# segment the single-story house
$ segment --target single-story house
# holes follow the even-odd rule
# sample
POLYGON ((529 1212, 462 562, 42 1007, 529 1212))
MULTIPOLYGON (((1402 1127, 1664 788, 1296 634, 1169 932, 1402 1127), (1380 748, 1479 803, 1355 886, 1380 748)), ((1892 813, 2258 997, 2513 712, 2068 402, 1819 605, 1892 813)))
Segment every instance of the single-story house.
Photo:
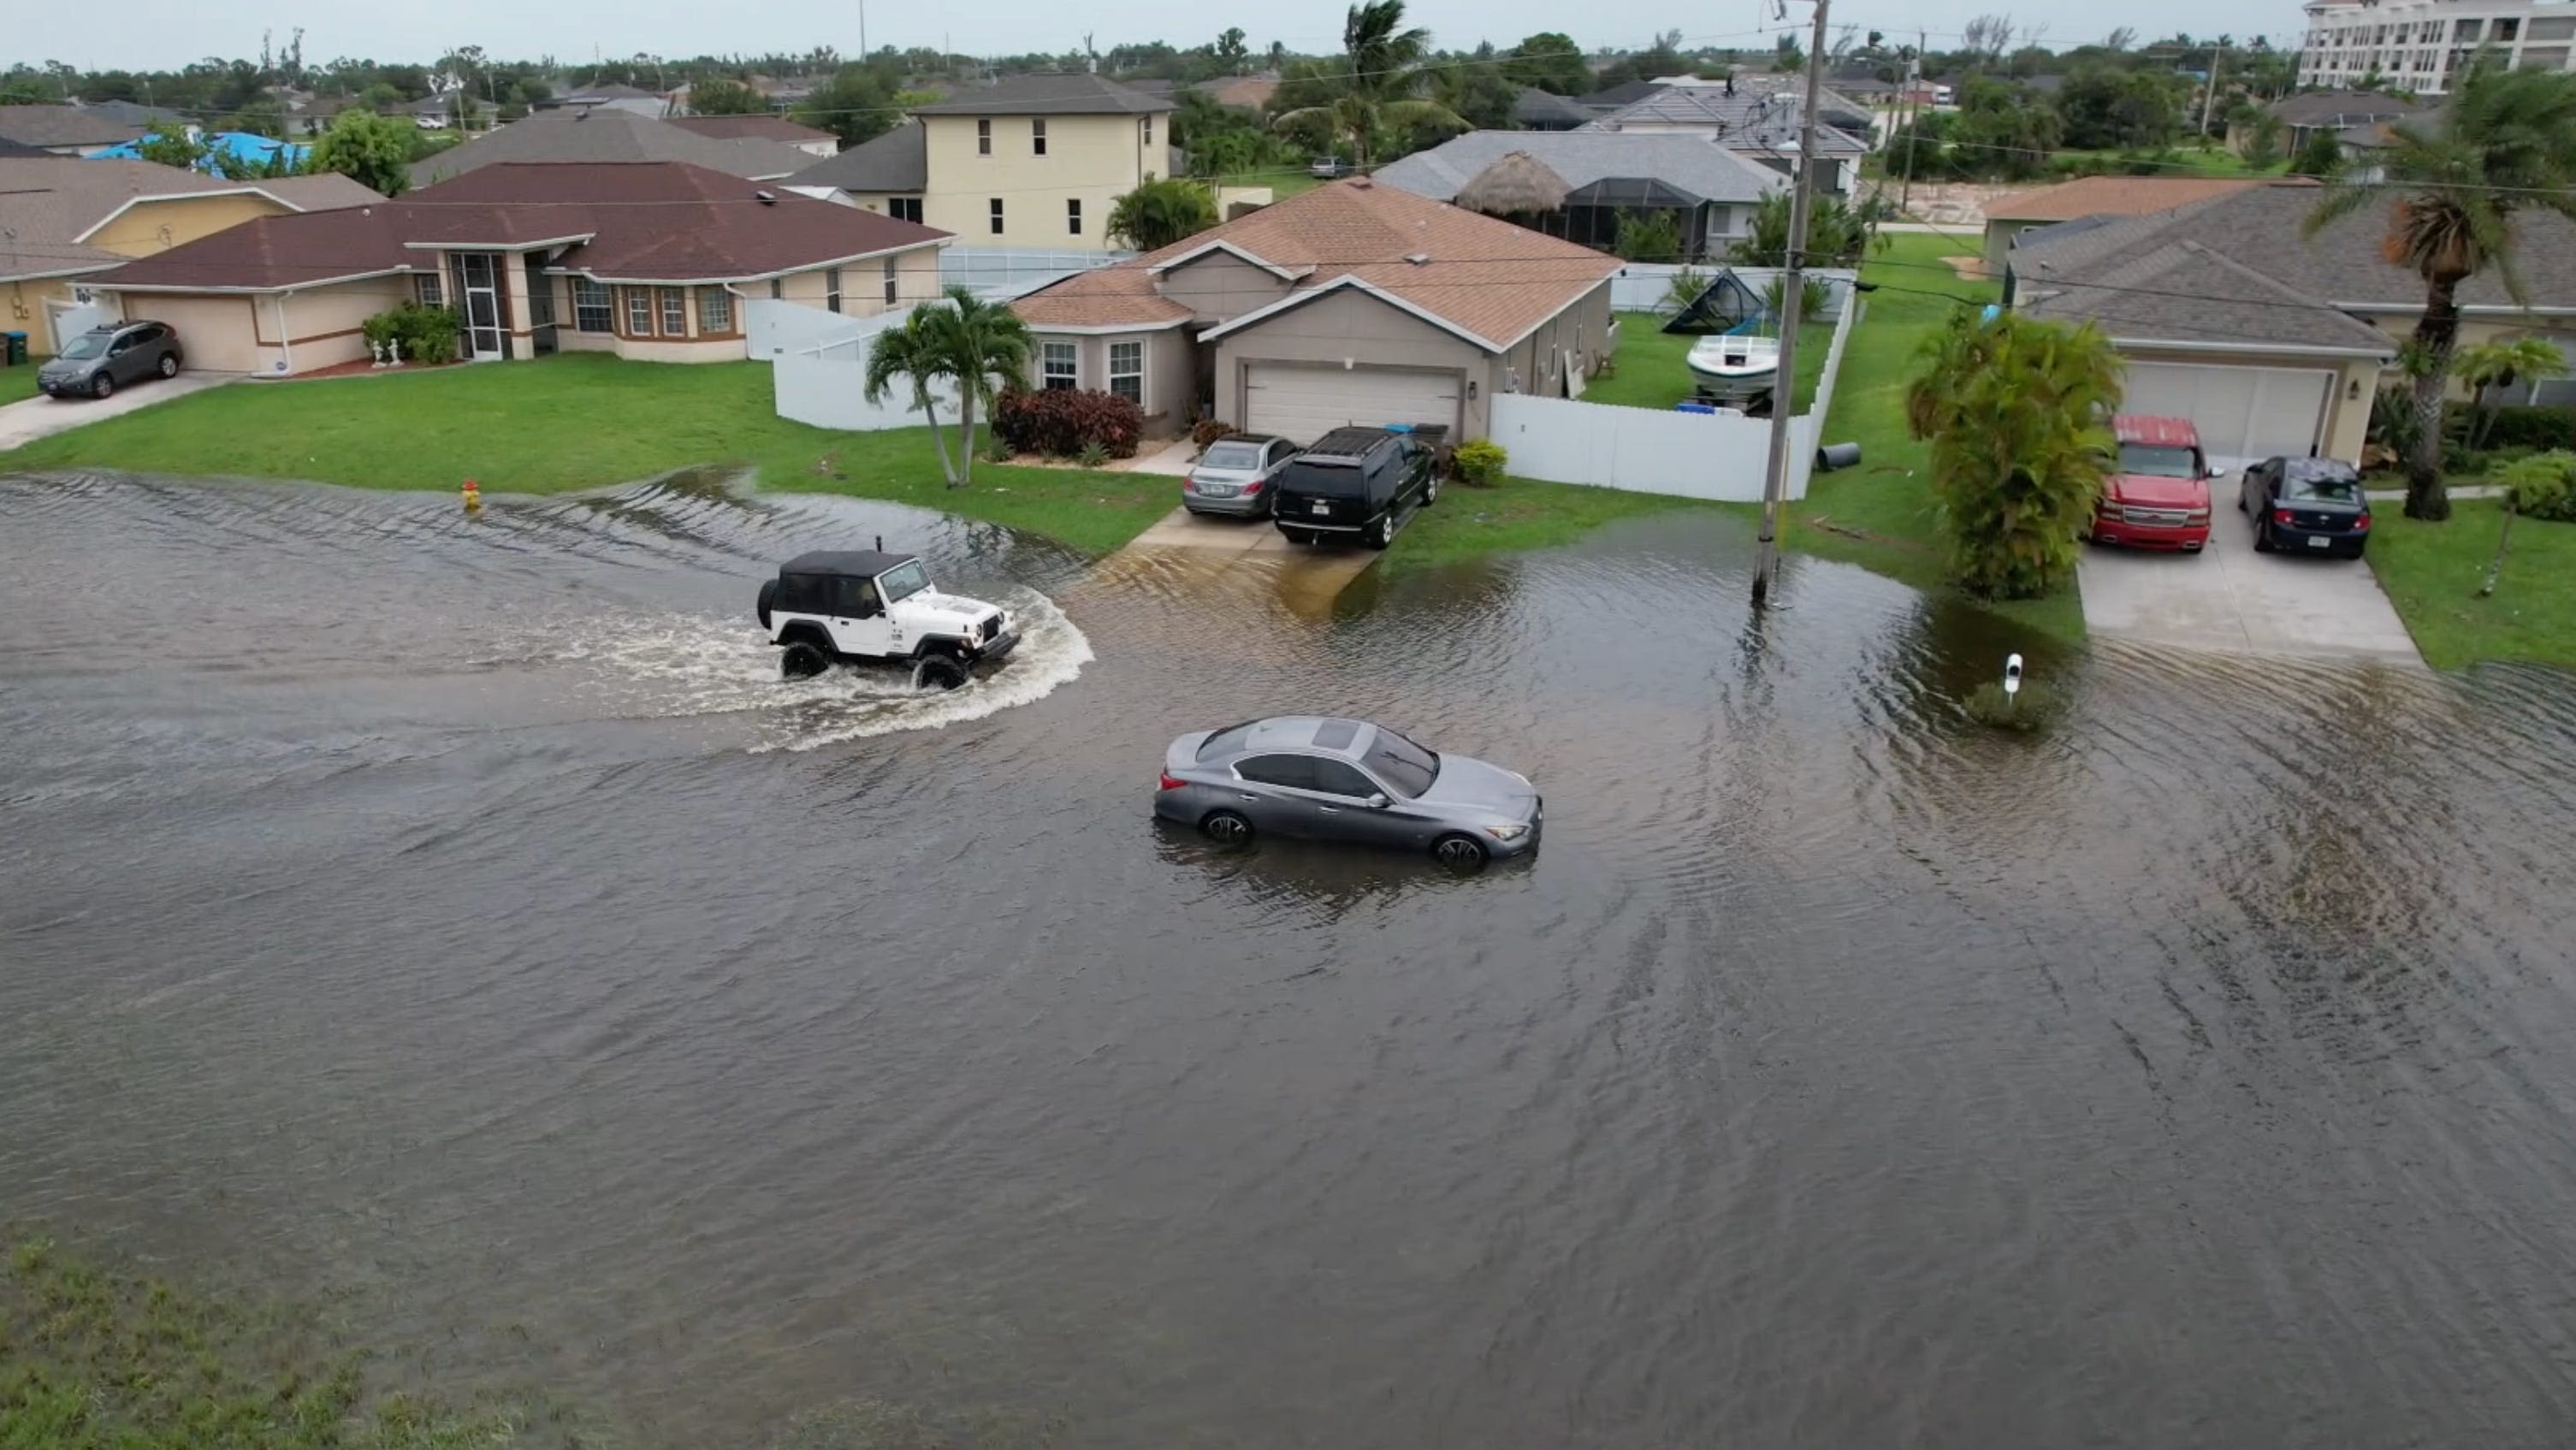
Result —
MULTIPOLYGON (((2342 219, 2309 239, 2301 225, 2323 194, 2312 185, 2277 183, 2227 194, 2156 216, 2076 224, 2023 236, 2012 252, 2006 297, 2040 316, 2096 316, 2131 360, 2132 411, 2176 411, 2201 423, 2214 451, 2231 456, 2305 452, 2357 461, 2371 401, 2386 365, 2422 316, 2423 282, 2382 254, 2387 214, 2373 210, 2342 219), (2186 243, 2210 266, 2226 263, 2227 277, 2138 280, 2154 256, 2186 243), (2188 365, 2146 371, 2139 362, 2188 365), (2136 407, 2141 381, 2153 388, 2136 407)), ((2528 301, 2517 304, 2492 270, 2459 288, 2463 345, 2533 334, 2576 361, 2576 223, 2542 209, 2517 212, 2518 268, 2528 301)), ((2506 401, 2576 404, 2576 381, 2520 382, 2506 401)))
POLYGON ((673 125, 702 136, 720 140, 764 139, 788 145, 817 157, 832 157, 840 149, 838 139, 833 133, 802 124, 776 114, 743 114, 739 115, 675 116, 668 118, 673 125))
POLYGON ((53 155, 77 157, 94 155, 115 146, 139 140, 147 129, 91 107, 74 105, 34 104, 0 106, 0 140, 16 142, 53 155))
MULTIPOLYGON (((2410 97, 2349 90, 2319 90, 2291 94, 2272 102, 2263 109, 2282 123, 2282 154, 2293 155, 2318 131, 2341 134, 2352 129, 2431 115, 2431 107, 2410 97)), ((2241 122, 2230 125, 2226 140, 2230 149, 2241 154, 2252 141, 2252 124, 2241 122)))
POLYGON ((1670 133, 1697 136, 1788 176, 1800 152, 1813 149, 1812 173, 1820 190, 1837 197, 1848 196, 1857 179, 1859 162, 1868 153, 1868 113, 1861 109, 1857 136, 1828 122, 1822 109, 1813 148, 1801 146, 1802 103, 1797 92, 1746 90, 1740 94, 1726 84, 1669 85, 1585 124, 1584 131, 1638 134, 1670 133))
POLYGON ((659 118, 665 115, 669 105, 664 95, 626 84, 613 82, 580 86, 551 94, 547 99, 533 103, 538 111, 616 111, 647 118, 659 118))
POLYGON ((1510 112, 1513 124, 1522 130, 1543 131, 1570 131, 1588 123, 1599 114, 1576 101, 1535 87, 1523 86, 1510 112))
POLYGON ((1609 298, 1619 259, 1362 177, 1319 187, 1145 255, 1058 281, 1012 304, 1036 337, 1031 386, 1106 390, 1137 401, 1154 436, 1178 434, 1203 414, 1240 427, 1306 441, 1343 424, 1408 423, 1448 427, 1453 440, 1487 436, 1493 395, 1516 391, 1562 396, 1570 370, 1587 374, 1616 343, 1609 298))
POLYGON ((199 118, 186 112, 129 101, 111 100, 78 102, 82 109, 145 131, 191 128, 199 124, 199 118))
POLYGON ((593 163, 674 162, 757 181, 778 181, 818 161, 815 156, 792 145, 760 136, 725 138, 702 135, 662 119, 618 109, 588 110, 539 111, 414 163, 410 170, 412 186, 420 188, 465 175, 482 166, 503 162, 593 163))
POLYGON ((742 358, 744 303, 767 298, 864 316, 937 296, 940 232, 682 163, 504 163, 377 205, 256 220, 84 280, 118 300, 126 317, 155 317, 180 329, 191 366, 275 378, 368 358, 361 323, 411 299, 459 310, 461 356, 475 360, 527 359, 559 351, 601 351, 639 360, 691 362, 742 358))
POLYGON ((2104 175, 1995 196, 1984 205, 1986 220, 1984 255, 1990 275, 2002 276, 2013 240, 2027 232, 2091 216, 2128 217, 2158 213, 2265 184, 2259 178, 2137 177, 2104 175))
POLYGON ((37 352, 57 352, 71 337, 116 315, 88 285, 94 278, 133 259, 166 251, 254 219, 382 200, 374 193, 337 173, 239 183, 137 160, 93 160, 36 152, 0 156, 0 330, 25 331, 37 352))
POLYGON ((1722 254, 1730 242, 1744 234, 1759 200, 1789 185, 1783 174, 1695 135, 1575 130, 1562 132, 1474 131, 1388 164, 1376 174, 1379 181, 1436 201, 1451 201, 1484 170, 1512 152, 1525 153, 1544 164, 1570 187, 1563 208, 1526 220, 1549 235, 1604 249, 1614 242, 1621 213, 1633 210, 1675 211, 1685 258, 1699 261, 1722 254))

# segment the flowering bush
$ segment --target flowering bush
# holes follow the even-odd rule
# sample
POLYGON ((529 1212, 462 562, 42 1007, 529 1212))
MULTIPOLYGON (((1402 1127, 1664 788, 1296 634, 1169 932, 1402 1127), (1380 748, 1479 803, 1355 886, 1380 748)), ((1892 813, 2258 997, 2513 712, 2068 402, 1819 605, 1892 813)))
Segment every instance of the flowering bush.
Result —
POLYGON ((1080 456, 1089 445, 1098 444, 1111 458, 1133 457, 1143 428, 1143 414, 1136 403, 1107 392, 1051 388, 1006 396, 999 401, 993 422, 996 432, 1017 450, 1053 457, 1080 456))

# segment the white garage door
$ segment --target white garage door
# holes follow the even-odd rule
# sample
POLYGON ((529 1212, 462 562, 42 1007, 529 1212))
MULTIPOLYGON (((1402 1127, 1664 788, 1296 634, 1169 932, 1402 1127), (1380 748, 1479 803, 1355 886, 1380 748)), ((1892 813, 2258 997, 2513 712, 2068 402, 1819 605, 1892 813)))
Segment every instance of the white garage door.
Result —
POLYGON ((2136 363, 2127 365, 2123 411, 2131 414, 2184 417, 2193 422, 2208 456, 2236 462, 2277 456, 2306 457, 2321 443, 2335 373, 2328 371, 2231 366, 2215 364, 2136 363))
POLYGON ((1336 427, 1352 424, 1368 426, 1405 423, 1459 427, 1459 379, 1458 374, 1369 367, 1344 368, 1254 363, 1247 368, 1246 430, 1277 434, 1308 444, 1336 427))

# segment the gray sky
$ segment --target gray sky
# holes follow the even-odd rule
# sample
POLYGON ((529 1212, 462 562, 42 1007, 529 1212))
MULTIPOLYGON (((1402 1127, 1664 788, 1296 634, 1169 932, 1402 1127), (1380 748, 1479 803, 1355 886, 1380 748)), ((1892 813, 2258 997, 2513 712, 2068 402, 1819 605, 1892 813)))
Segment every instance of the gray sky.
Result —
MULTIPOLYGON (((277 13, 280 40, 301 17, 309 63, 341 56, 426 60, 463 43, 509 58, 549 53, 569 62, 605 53, 679 55, 805 49, 827 43, 850 55, 860 51, 859 8, 846 0, 775 0, 738 9, 697 0, 568 0, 547 6, 484 0, 439 0, 430 4, 313 7, 277 13)), ((867 45, 940 46, 974 54, 1077 49, 1087 29, 1099 45, 1157 39, 1182 47, 1205 42, 1230 23, 1243 26, 1256 50, 1276 39, 1310 53, 1337 48, 1343 5, 1326 3, 1213 7, 1182 0, 992 0, 953 7, 879 1, 868 16, 867 45)), ((1897 33, 1928 27, 1938 50, 1976 14, 1996 10, 2045 29, 2044 43, 2061 48, 2097 38, 2117 24, 2133 25, 2144 39, 2167 33, 2269 35, 2276 46, 2294 43, 2302 22, 2298 6, 2283 0, 2248 5, 2222 0, 2127 1, 2108 7, 2076 0, 1908 0, 1840 0, 1835 19, 1897 33)), ((1567 6, 1535 0, 1416 0, 1411 15, 1443 46, 1508 45, 1534 30, 1564 29, 1584 46, 1646 44, 1659 29, 1680 28, 1689 43, 1761 45, 1781 28, 1766 0, 1729 0, 1694 6, 1611 0, 1579 6, 1580 23, 1569 23, 1567 6)), ((15 30, 27 60, 61 60, 86 68, 173 68, 207 55, 256 55, 262 20, 257 10, 190 0, 141 0, 95 15, 63 5, 36 6, 15 30)), ((1789 22, 1803 28, 1811 12, 1793 2, 1789 22)))

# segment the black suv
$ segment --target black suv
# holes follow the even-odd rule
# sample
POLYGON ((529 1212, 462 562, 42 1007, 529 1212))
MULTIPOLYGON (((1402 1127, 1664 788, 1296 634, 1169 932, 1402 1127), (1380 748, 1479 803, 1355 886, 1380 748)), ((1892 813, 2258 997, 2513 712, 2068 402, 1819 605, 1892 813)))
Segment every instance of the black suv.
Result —
POLYGON ((38 380, 42 392, 57 398, 82 397, 106 399, 120 386, 156 377, 174 378, 185 361, 175 330, 157 321, 137 320, 99 326, 72 339, 57 357, 40 366, 38 380))
POLYGON ((1371 548, 1385 548, 1417 509, 1435 503, 1440 488, 1435 466, 1435 440, 1429 429, 1345 427, 1335 429, 1296 456, 1278 476, 1274 485, 1274 517, 1281 532, 1290 542, 1312 544, 1330 540, 1355 540, 1371 548))

